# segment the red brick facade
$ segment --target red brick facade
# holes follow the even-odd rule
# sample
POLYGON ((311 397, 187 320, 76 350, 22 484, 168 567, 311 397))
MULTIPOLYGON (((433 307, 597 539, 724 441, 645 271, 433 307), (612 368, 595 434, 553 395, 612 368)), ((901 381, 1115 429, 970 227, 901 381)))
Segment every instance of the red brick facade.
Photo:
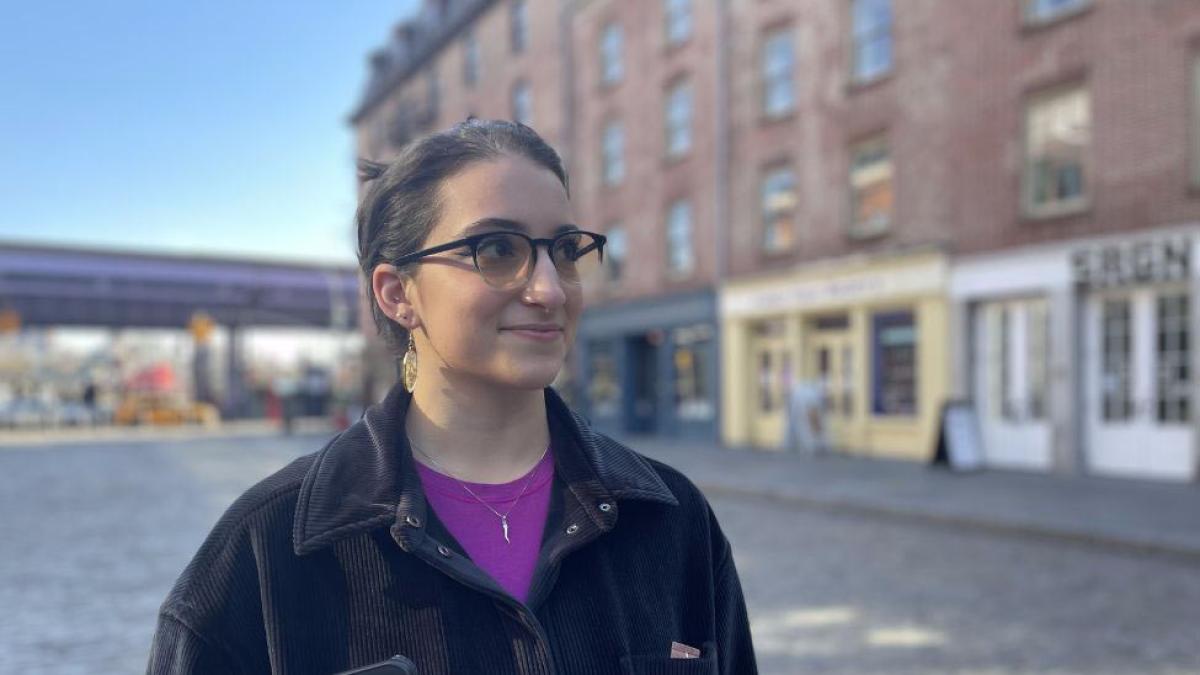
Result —
POLYGON ((622 222, 629 236, 627 274, 620 284, 600 291, 598 301, 628 299, 711 285, 724 278, 854 253, 943 243, 951 253, 971 253, 1096 233, 1139 229, 1200 220, 1200 194, 1194 186, 1194 61, 1200 54, 1200 4, 1192 0, 1091 0, 1067 16, 1035 26, 1024 18, 1025 0, 893 0, 893 66, 885 75, 866 84, 851 83, 851 1, 797 2, 786 0, 692 0, 692 36, 680 46, 666 46, 663 2, 646 0, 528 1, 530 45, 518 56, 510 50, 510 0, 486 2, 446 2, 480 43, 480 71, 477 85, 464 84, 462 30, 453 31, 418 69, 355 117, 363 156, 383 156, 396 149, 380 143, 403 100, 418 109, 430 92, 427 72, 438 78, 436 107, 413 132, 446 127, 468 115, 509 118, 512 86, 523 77, 533 89, 533 126, 568 158, 580 223, 596 231, 622 222), (1048 87, 1081 82, 1090 94, 1091 139, 1086 160, 1087 208, 1073 215, 1036 219, 1024 215, 1021 195, 1026 103, 1048 87), (894 174, 894 214, 886 233, 864 239, 849 237, 849 152, 854 142, 877 135, 887 140, 894 174), (779 165, 793 168, 798 201, 794 245, 781 252, 764 252, 760 193, 763 171, 779 165), (763 117, 763 36, 781 28, 792 36, 794 110, 773 120, 763 117), (667 206, 678 197, 691 199, 695 268, 684 280, 665 274, 667 206), (668 87, 683 78, 692 85, 692 148, 682 159, 665 158, 664 109, 668 87), (602 184, 602 130, 610 120, 622 120, 625 136, 625 176, 616 186, 602 184), (601 84, 599 42, 609 22, 622 26, 624 76, 617 84, 601 84), (720 167, 719 142, 729 141, 729 165, 720 167), (728 199, 728 223, 719 227, 721 198, 728 199), (728 59, 728 81, 719 76, 723 50, 728 59), (729 106, 728 126, 721 125, 720 106, 729 106), (722 12, 727 13, 728 37, 721 39, 722 12))

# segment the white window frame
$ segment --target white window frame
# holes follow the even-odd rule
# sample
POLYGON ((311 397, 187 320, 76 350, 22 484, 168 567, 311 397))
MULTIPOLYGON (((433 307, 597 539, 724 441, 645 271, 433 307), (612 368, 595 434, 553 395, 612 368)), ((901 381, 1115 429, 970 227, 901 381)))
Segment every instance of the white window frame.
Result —
POLYGON ((1023 161, 1022 168, 1022 205, 1025 216, 1033 218, 1055 217, 1083 211, 1088 207, 1090 198, 1089 187, 1091 175, 1089 169, 1093 131, 1090 90, 1084 83, 1071 84, 1036 94, 1027 100, 1024 111, 1023 161), (1036 198, 1039 187, 1037 182, 1038 164, 1044 158, 1039 155, 1035 156, 1035 146, 1042 142, 1039 136, 1046 132, 1038 126, 1042 123, 1038 117, 1050 118, 1056 106, 1061 115, 1069 115, 1073 106, 1077 113, 1082 110, 1084 129, 1067 129, 1064 121, 1046 122, 1045 126, 1060 126, 1059 135, 1078 134, 1082 136, 1077 178, 1080 185, 1080 193, 1066 198, 1037 202, 1036 198), (1081 100, 1069 100, 1076 97, 1081 100))
POLYGON ((1023 12, 1026 23, 1039 24, 1052 22, 1062 18, 1076 14, 1086 9, 1092 4, 1093 0, 1023 0, 1024 6, 1023 12))
POLYGON ((894 6, 891 0, 853 0, 851 6, 851 40, 852 44, 851 79, 857 83, 869 82, 885 76, 894 68, 895 49, 894 40, 894 6), (887 3, 886 22, 874 21, 877 17, 873 12, 868 20, 864 15, 866 8, 866 3, 887 3), (880 43, 886 44, 886 59, 879 59, 879 63, 870 63, 865 54, 879 54, 872 50, 881 49, 880 43))
POLYGON ((512 119, 527 126, 532 126, 533 105, 531 88, 529 84, 526 80, 519 80, 513 87, 511 95, 512 119))
POLYGON ((763 84, 762 110, 765 116, 769 118, 781 117, 794 111, 796 103, 795 82, 795 67, 796 57, 791 26, 773 30, 764 36, 761 57, 761 69, 763 84))
POLYGON ((762 243, 763 250, 769 253, 775 253, 792 249, 796 239, 796 217, 798 204, 796 175, 791 165, 778 165, 768 168, 762 175, 759 192, 760 200, 760 215, 763 228, 762 243), (773 224, 778 220, 777 215, 787 213, 789 232, 783 237, 773 236, 773 224), (778 203, 772 205, 772 201, 779 201, 790 198, 790 204, 778 203))
POLYGON ((527 50, 529 38, 528 4, 526 0, 511 0, 510 11, 510 49, 513 54, 520 54, 527 50))
POLYGON ((606 25, 601 35, 600 44, 600 67, 601 82, 607 85, 616 84, 624 78, 623 57, 623 51, 624 45, 623 30, 620 25, 614 22, 606 25))
POLYGON ((625 176, 625 134, 623 125, 618 119, 610 122, 605 126, 602 136, 602 178, 605 185, 616 185, 621 183, 625 176))
POLYGON ((1191 150, 1191 171, 1190 181, 1192 186, 1200 189, 1200 52, 1192 53, 1191 76, 1191 109, 1190 114, 1191 128, 1190 132, 1191 150))
POLYGON ((479 82, 480 58, 479 44, 473 33, 467 33, 463 38, 463 79, 465 85, 472 86, 479 82))
POLYGON ((666 108, 664 112, 666 132, 666 153, 668 157, 673 158, 685 156, 690 152, 692 144, 693 99, 690 82, 681 79, 669 89, 666 102, 666 108))
POLYGON ((849 174, 849 219, 848 232, 851 237, 862 238, 877 236, 890 231, 895 218, 896 187, 895 180, 895 165, 889 140, 886 135, 880 135, 857 142, 851 148, 849 174), (858 217, 859 190, 882 180, 887 180, 890 184, 892 199, 891 209, 884 220, 859 223, 858 217), (875 153, 881 146, 884 152, 885 159, 880 166, 859 166, 859 159, 875 153), (874 172, 880 175, 873 176, 874 172))
POLYGON ((608 271, 608 280, 610 284, 617 285, 624 279, 624 271, 628 262, 628 231, 620 222, 610 225, 606 230, 607 239, 605 247, 605 266, 608 271))
POLYGON ((668 209, 666 231, 667 253, 667 272, 673 276, 681 277, 691 274, 695 267, 695 262, 693 244, 693 217, 691 203, 686 198, 673 201, 668 209))
POLYGON ((666 44, 671 47, 686 43, 691 38, 693 26, 692 0, 664 0, 664 32, 666 44))

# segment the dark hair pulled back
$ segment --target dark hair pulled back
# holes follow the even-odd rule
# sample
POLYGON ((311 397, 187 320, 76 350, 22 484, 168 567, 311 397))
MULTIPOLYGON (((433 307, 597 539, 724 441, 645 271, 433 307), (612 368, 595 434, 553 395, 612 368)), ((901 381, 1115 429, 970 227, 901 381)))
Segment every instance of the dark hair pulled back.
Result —
POLYGON ((357 211, 358 257, 373 318, 378 332, 395 353, 406 348, 408 332, 380 309, 373 289, 372 274, 375 267, 419 250, 436 224, 440 214, 440 187, 444 181, 476 162, 495 160, 507 155, 523 157, 551 171, 569 193, 569 180, 561 158, 532 128, 516 122, 469 118, 450 129, 420 137, 404 147, 394 161, 386 164, 364 160, 358 162, 359 177, 369 184, 357 211))

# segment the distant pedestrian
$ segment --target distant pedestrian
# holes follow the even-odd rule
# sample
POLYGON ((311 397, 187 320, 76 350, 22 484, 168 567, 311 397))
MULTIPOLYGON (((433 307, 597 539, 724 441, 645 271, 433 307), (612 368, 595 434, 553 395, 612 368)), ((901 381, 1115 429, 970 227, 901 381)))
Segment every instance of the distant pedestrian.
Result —
POLYGON ((824 454, 828 450, 824 416, 825 398, 825 390, 820 381, 798 379, 793 382, 787 393, 786 423, 785 446, 787 450, 812 456, 824 454))
POLYGON ((403 654, 414 661, 423 675, 697 673, 752 675, 757 672, 745 606, 731 548, 704 496, 684 475, 597 432, 550 387, 575 340, 586 282, 599 272, 605 238, 575 227, 562 160, 532 129, 518 123, 472 120, 413 142, 391 166, 364 165, 367 191, 358 212, 359 256, 377 328, 403 356, 403 382, 318 453, 298 459, 241 496, 221 519, 162 605, 149 673, 333 673, 403 654))

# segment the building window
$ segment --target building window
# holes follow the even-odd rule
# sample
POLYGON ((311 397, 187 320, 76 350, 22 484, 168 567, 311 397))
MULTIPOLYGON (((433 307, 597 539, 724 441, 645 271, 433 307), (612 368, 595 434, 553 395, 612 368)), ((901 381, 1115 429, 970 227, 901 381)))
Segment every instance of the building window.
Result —
POLYGON ((625 228, 619 224, 614 224, 609 226, 606 233, 607 239, 604 252, 605 256, 604 264, 608 272, 609 281, 615 284, 621 281, 628 254, 628 247, 627 234, 625 228))
POLYGON ((623 180, 625 171, 624 158, 624 149, 625 139, 622 123, 613 121, 609 123, 605 128, 602 139, 602 152, 603 180, 606 185, 616 185, 623 180))
POLYGON ((426 119, 422 120, 427 124, 431 124, 436 117, 440 101, 440 85, 436 70, 431 67, 426 73, 426 92, 427 98, 426 119))
POLYGON ((1025 0, 1025 16, 1027 21, 1038 23, 1050 21, 1082 9, 1088 5, 1091 0, 1025 0))
POLYGON ((532 126, 532 97, 529 85, 524 81, 520 81, 512 88, 512 120, 528 126, 532 126))
POLYGON ((1157 418, 1160 423, 1188 423, 1190 419, 1190 367, 1189 295, 1184 292, 1158 296, 1157 301, 1157 376, 1156 380, 1157 418))
POLYGON ((680 82, 672 87, 668 93, 665 115, 666 129, 666 142, 667 156, 672 158, 683 156, 689 152, 691 145, 692 104, 692 94, 690 85, 686 82, 680 82))
POLYGON ((874 316, 873 345, 874 349, 873 390, 873 412, 880 415, 915 415, 917 410, 917 362, 916 358, 917 336, 914 315, 909 311, 874 316))
POLYGON ((466 85, 473 85, 478 82, 480 56, 478 43, 473 34, 468 33, 463 39, 463 80, 466 85))
POLYGON ((1046 417, 1049 385, 1048 377, 1050 344, 1049 310, 1046 301, 1031 301, 1026 306, 1027 408, 1026 413, 1031 420, 1041 420, 1046 417))
POLYGON ((869 81, 884 75, 892 69, 893 61, 893 17, 891 0, 854 0, 852 10, 852 38, 853 46, 852 79, 857 82, 869 81))
POLYGON ((1192 92, 1193 100, 1191 113, 1192 123, 1191 135, 1192 147, 1192 162, 1191 179, 1193 185, 1200 186, 1200 55, 1195 55, 1193 59, 1192 70, 1192 92))
POLYGON ((669 209, 667 223, 667 254, 668 270, 672 275, 683 276, 691 272, 694 266, 694 257, 692 245, 692 216, 690 203, 685 200, 680 200, 673 203, 669 209))
POLYGON ((763 110, 766 117, 779 117, 792 111, 795 105, 794 82, 795 59, 791 29, 780 29, 769 34, 764 40, 762 53, 763 93, 763 110))
POLYGON ((1102 384, 1102 416, 1105 421, 1118 421, 1130 419, 1134 412, 1131 394, 1131 356, 1132 344, 1130 303, 1128 299, 1104 300, 1102 308, 1102 384))
POLYGON ((599 417, 614 417, 618 412, 620 400, 620 387, 614 345, 611 340, 591 341, 589 348, 590 373, 587 386, 593 414, 599 417))
POLYGON ((894 205, 894 183, 893 166, 887 141, 883 136, 854 145, 851 152, 850 183, 851 220, 849 232, 852 237, 867 237, 879 235, 887 231, 892 221, 894 205))
POLYGON ((668 46, 673 46, 681 44, 687 41, 691 35, 692 29, 692 11, 691 0, 664 0, 665 8, 665 35, 668 46))
POLYGON ((605 84, 613 84, 620 81, 623 76, 623 32, 620 26, 616 24, 608 24, 603 31, 600 44, 601 81, 605 84))
POLYGON ((771 170, 763 178, 761 189, 761 208, 763 224, 763 248, 770 253, 789 249, 794 245, 797 198, 794 172, 790 168, 784 167, 771 170))
POLYGON ((510 37, 511 49, 513 53, 521 53, 526 49, 528 38, 528 17, 527 4, 525 0, 512 0, 510 7, 510 37))
POLYGON ((714 410, 710 380, 707 367, 713 334, 712 328, 705 323, 675 329, 672 334, 674 346, 673 361, 674 370, 676 415, 682 420, 711 420, 714 416, 714 410))
POLYGON ((1024 176, 1025 212, 1033 216, 1056 215, 1077 210, 1086 205, 1085 157, 1090 143, 1091 131, 1089 94, 1082 86, 1044 94, 1031 101, 1026 110, 1026 156, 1024 176))

